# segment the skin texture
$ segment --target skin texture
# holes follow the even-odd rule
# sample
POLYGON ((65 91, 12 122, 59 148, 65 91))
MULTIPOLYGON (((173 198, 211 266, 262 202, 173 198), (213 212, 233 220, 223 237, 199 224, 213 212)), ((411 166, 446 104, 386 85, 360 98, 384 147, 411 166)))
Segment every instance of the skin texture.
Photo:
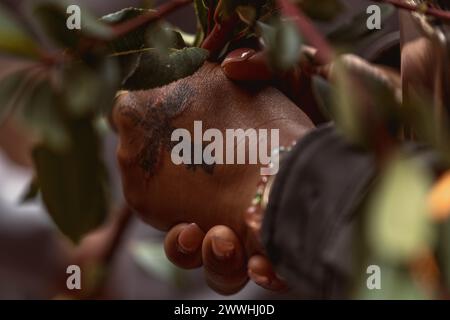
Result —
MULTIPOLYGON (((212 168, 203 166, 197 167, 173 164, 170 157, 171 148, 170 135, 174 128, 185 128, 193 134, 193 121, 202 120, 204 132, 207 128, 217 128, 224 133, 226 129, 280 129, 280 145, 289 145, 301 137, 314 126, 307 116, 280 91, 264 84, 248 86, 235 83, 227 78, 220 66, 207 62, 196 74, 161 88, 146 91, 121 93, 118 97, 113 113, 113 122, 119 133, 118 159, 121 170, 125 197, 130 206, 136 210, 145 222, 163 231, 171 229, 167 235, 165 246, 168 257, 176 264, 185 268, 192 268, 204 265, 207 282, 215 290, 224 294, 230 294, 240 289, 247 281, 247 262, 251 256, 263 253, 254 231, 248 228, 243 217, 256 191, 256 186, 260 178, 260 165, 216 165, 212 168)), ((267 282, 267 278, 260 278, 261 285, 267 282)))

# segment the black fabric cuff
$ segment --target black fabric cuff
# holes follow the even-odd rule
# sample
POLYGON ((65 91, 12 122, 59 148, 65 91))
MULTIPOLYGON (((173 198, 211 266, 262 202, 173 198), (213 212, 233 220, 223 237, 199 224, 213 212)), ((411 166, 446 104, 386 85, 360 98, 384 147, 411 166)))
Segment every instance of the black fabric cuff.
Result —
POLYGON ((262 228, 262 240, 270 259, 279 273, 306 298, 341 298, 345 296, 347 280, 351 273, 352 266, 351 247, 353 223, 352 216, 356 208, 361 202, 375 174, 374 158, 363 150, 348 144, 342 136, 337 132, 332 124, 327 124, 314 130, 300 140, 282 164, 272 189, 262 228))

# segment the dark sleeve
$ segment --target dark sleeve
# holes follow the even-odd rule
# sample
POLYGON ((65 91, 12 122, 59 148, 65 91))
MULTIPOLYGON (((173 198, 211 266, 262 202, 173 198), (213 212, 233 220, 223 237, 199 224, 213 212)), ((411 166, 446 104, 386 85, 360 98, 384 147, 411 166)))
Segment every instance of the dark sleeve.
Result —
POLYGON ((351 248, 354 210, 361 202, 374 176, 375 168, 373 158, 363 150, 350 145, 338 134, 333 125, 328 124, 313 131, 300 140, 284 161, 275 180, 263 223, 262 238, 268 255, 277 270, 288 282, 297 291, 305 298, 345 298, 352 266, 351 248))

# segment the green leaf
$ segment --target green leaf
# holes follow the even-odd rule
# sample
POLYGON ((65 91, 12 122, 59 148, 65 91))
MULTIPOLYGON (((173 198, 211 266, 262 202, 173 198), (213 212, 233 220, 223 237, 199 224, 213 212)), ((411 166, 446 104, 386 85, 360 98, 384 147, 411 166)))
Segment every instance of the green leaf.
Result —
POLYGON ((361 103, 353 93, 354 88, 349 74, 342 62, 337 62, 335 66, 335 79, 333 79, 334 87, 334 103, 332 111, 333 116, 338 126, 353 143, 363 144, 367 143, 365 134, 363 134, 364 130, 364 123, 362 120, 361 122, 363 110, 361 103))
POLYGON ((23 195, 21 201, 21 203, 25 203, 29 201, 33 200, 38 196, 40 187, 36 177, 34 177, 29 184, 27 189, 23 195))
POLYGON ((65 1, 44 1, 46 2, 38 3, 34 8, 34 13, 46 33, 55 43, 64 47, 77 48, 84 36, 105 40, 109 39, 112 35, 112 29, 104 23, 96 19, 89 11, 82 9, 81 16, 81 30, 71 30, 67 28, 67 20, 70 16, 66 13, 68 5, 65 1))
MULTIPOLYGON (((138 28, 124 36, 119 39, 115 40, 110 44, 114 52, 125 52, 138 50, 144 48, 146 43, 146 33, 149 26, 145 25, 138 28)), ((155 12, 155 10, 135 8, 126 8, 119 11, 105 16, 100 20, 110 25, 115 25, 137 17, 143 15, 155 12)))
POLYGON ((123 81, 122 88, 129 90, 144 90, 162 86, 177 80, 191 75, 201 67, 207 58, 208 52, 203 49, 194 47, 192 48, 185 48, 181 50, 173 50, 169 56, 161 54, 158 50, 152 49, 140 54, 136 62, 134 67, 130 73, 123 81))
POLYGON ((219 20, 223 20, 228 18, 229 17, 234 14, 235 10, 238 5, 243 4, 244 1, 236 0, 228 0, 224 1, 218 1, 215 11, 218 18, 219 16, 219 20))
POLYGON ((100 152, 101 148, 97 134, 94 129, 92 122, 89 118, 72 121, 69 126, 70 136, 72 143, 66 151, 58 152, 43 145, 38 146, 33 152, 33 157, 43 200, 53 220, 62 232, 77 244, 82 236, 100 226, 108 212, 108 203, 107 176, 105 167, 101 159, 100 152))
POLYGON ((38 136, 42 141, 44 143, 55 149, 60 150, 66 148, 70 142, 64 121, 61 115, 62 111, 62 106, 60 98, 57 96, 48 80, 43 80, 35 85, 24 103, 23 110, 23 117, 26 123, 38 136))
POLYGON ((450 288, 450 218, 443 223, 439 226, 440 230, 440 237, 437 252, 438 250, 438 257, 440 262, 440 266, 443 274, 443 278, 447 287, 450 288))
POLYGON ((137 264, 151 275, 166 282, 174 285, 178 285, 179 276, 183 271, 170 262, 164 252, 164 249, 162 243, 142 242, 138 242, 133 244, 131 252, 132 255, 137 264))
POLYGON ((417 257, 423 249, 431 247, 435 239, 433 226, 429 217, 427 202, 428 193, 431 187, 432 181, 431 173, 427 171, 423 165, 414 159, 408 158, 404 155, 398 154, 389 162, 380 179, 379 183, 369 199, 367 214, 367 223, 366 227, 369 247, 375 256, 389 263, 398 264, 405 263, 417 257))
POLYGON ((199 33, 196 38, 203 38, 204 35, 206 35, 208 27, 208 8, 205 4, 203 0, 194 0, 194 6, 196 13, 197 21, 198 25, 199 33))
POLYGON ((258 25, 261 31, 264 42, 267 48, 270 66, 277 71, 285 71, 295 66, 298 62, 300 58, 300 52, 302 44, 301 38, 297 31, 297 29, 293 23, 289 21, 280 21, 278 20, 270 26, 264 23, 258 22, 258 25))
POLYGON ((297 0, 296 2, 305 13, 310 17, 317 20, 325 21, 329 21, 333 19, 342 12, 343 6, 340 0, 321 0, 320 2, 316 0, 297 0))
POLYGON ((3 6, 0 6, 0 54, 2 53, 13 54, 28 57, 34 58, 38 56, 38 47, 34 40, 31 38, 14 18, 11 13, 6 10, 3 6))
POLYGON ((4 119, 9 113, 17 103, 17 100, 20 99, 20 91, 24 90, 24 85, 26 82, 26 77, 28 73, 28 70, 22 70, 8 74, 0 79, 0 126, 4 119))
MULTIPOLYGON (((356 15, 353 19, 345 22, 335 30, 328 35, 328 37, 333 44, 338 45, 353 43, 368 35, 368 34, 375 33, 379 30, 369 30, 367 27, 367 20, 368 16, 364 9, 360 14, 356 15)), ((394 13, 395 13, 395 9, 391 6, 386 4, 378 4, 381 10, 381 15, 382 23, 394 13)))
POLYGON ((366 146, 371 146, 375 145, 379 142, 380 136, 385 136, 387 132, 394 138, 397 134, 399 129, 398 122, 400 104, 397 98, 397 90, 386 75, 381 71, 358 57, 350 55, 346 55, 333 63, 331 79, 334 85, 334 93, 332 113, 333 117, 340 128, 351 141, 358 144, 366 146))

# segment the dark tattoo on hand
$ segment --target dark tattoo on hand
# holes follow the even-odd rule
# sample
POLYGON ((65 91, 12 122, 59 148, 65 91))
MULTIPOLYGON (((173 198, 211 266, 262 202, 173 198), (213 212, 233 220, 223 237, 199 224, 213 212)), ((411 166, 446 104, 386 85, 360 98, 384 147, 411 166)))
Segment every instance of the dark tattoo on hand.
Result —
MULTIPOLYGON (((172 149, 177 142, 172 142, 171 137, 172 133, 176 128, 172 126, 171 122, 183 112, 188 107, 190 97, 194 96, 195 90, 186 83, 180 83, 166 96, 162 100, 152 101, 147 101, 145 106, 143 115, 135 108, 126 107, 121 110, 122 115, 126 116, 132 120, 133 125, 142 129, 142 134, 144 135, 143 144, 137 156, 137 160, 140 167, 145 171, 148 176, 153 176, 161 159, 162 151, 166 150, 170 153, 172 149)), ((207 174, 213 174, 214 165, 200 164, 202 165, 187 165, 187 169, 195 171, 200 166, 207 174)))

